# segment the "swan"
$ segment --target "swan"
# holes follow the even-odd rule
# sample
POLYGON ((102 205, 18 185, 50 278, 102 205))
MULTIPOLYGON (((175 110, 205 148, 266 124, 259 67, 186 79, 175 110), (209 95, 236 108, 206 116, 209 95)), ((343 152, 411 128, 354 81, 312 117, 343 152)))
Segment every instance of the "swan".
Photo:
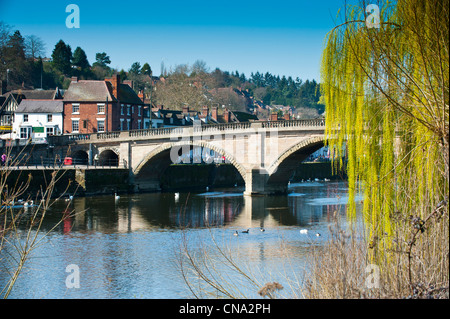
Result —
POLYGON ((325 181, 327 182, 331 180, 327 178, 324 178, 324 182, 325 181))
POLYGON ((301 231, 300 229, 300 234, 307 234, 308 232, 308 230, 306 229, 302 229, 301 231))
POLYGON ((174 196, 175 200, 178 200, 179 198, 179 193, 177 192, 173 194, 175 195, 174 196))

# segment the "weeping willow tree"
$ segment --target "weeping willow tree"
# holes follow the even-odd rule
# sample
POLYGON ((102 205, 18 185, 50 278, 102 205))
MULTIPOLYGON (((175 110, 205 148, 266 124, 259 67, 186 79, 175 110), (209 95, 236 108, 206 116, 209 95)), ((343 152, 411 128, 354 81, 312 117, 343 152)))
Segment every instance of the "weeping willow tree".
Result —
POLYGON ((344 21, 327 34, 322 60, 321 86, 326 105, 326 138, 336 157, 335 167, 343 166, 347 169, 350 197, 347 215, 352 220, 355 215, 354 195, 359 191, 364 191, 364 218, 369 231, 372 261, 385 255, 392 249, 394 232, 398 232, 399 220, 406 221, 401 225, 412 225, 412 230, 401 240, 411 249, 416 243, 416 237, 431 228, 430 220, 439 215, 445 222, 435 225, 442 241, 440 262, 448 262, 448 214, 449 150, 449 2, 438 0, 399 0, 395 1, 379 1, 376 8, 363 1, 354 6, 346 5, 340 14, 344 21))

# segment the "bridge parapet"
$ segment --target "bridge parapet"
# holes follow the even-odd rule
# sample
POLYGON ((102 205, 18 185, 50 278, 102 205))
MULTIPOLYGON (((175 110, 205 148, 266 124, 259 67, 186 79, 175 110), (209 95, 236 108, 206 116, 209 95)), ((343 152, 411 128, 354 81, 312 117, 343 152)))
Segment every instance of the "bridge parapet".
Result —
POLYGON ((229 123, 208 125, 197 125, 186 127, 171 127, 125 131, 103 132, 87 134, 74 134, 58 136, 53 136, 49 137, 49 143, 53 145, 60 145, 90 143, 102 142, 109 141, 145 139, 153 139, 168 138, 176 136, 189 136, 207 133, 213 133, 218 132, 222 134, 232 134, 240 131, 245 132, 245 130, 272 129, 292 130, 303 129, 307 130, 311 129, 323 130, 325 123, 324 119, 302 119, 294 120, 271 121, 263 122, 259 121, 251 122, 229 123))

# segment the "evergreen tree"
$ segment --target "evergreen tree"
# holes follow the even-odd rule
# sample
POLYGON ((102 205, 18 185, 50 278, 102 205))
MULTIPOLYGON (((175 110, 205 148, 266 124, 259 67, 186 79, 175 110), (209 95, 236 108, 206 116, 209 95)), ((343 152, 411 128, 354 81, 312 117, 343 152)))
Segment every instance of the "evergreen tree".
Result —
POLYGON ((86 70, 86 69, 90 68, 90 65, 87 58, 85 51, 79 47, 77 47, 74 52, 73 54, 72 63, 74 66, 78 67, 82 70, 86 70))
POLYGON ((71 67, 72 53, 70 45, 66 45, 63 40, 60 40, 55 46, 55 47, 52 53, 52 62, 54 67, 59 71, 65 75, 70 75, 71 73, 71 67))
POLYGON ((148 63, 144 63, 144 64, 141 69, 140 72, 140 73, 145 75, 152 76, 152 70, 149 64, 148 63))

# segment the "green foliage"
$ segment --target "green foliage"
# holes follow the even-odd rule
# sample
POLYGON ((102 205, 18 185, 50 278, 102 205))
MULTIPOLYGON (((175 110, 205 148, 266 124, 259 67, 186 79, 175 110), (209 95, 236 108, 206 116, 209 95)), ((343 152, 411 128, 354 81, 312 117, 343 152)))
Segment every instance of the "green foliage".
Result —
POLYGON ((381 2, 381 25, 379 29, 371 29, 365 26, 364 1, 359 7, 349 6, 345 8, 346 21, 328 34, 322 62, 322 89, 326 107, 326 135, 331 148, 337 157, 345 149, 347 171, 350 189, 348 214, 352 219, 355 214, 354 194, 361 188, 364 192, 364 213, 374 247, 383 248, 374 252, 385 253, 392 244, 393 224, 392 216, 397 215, 407 218, 409 214, 424 218, 432 213, 437 203, 448 197, 448 164, 449 82, 448 71, 449 65, 448 34, 449 2, 416 0, 412 1, 402 1, 393 2, 381 2))
POLYGON ((66 45, 63 40, 60 40, 55 46, 55 47, 52 53, 52 62, 56 70, 60 71, 62 74, 66 75, 70 75, 71 73, 72 68, 71 67, 72 53, 70 45, 66 45))

